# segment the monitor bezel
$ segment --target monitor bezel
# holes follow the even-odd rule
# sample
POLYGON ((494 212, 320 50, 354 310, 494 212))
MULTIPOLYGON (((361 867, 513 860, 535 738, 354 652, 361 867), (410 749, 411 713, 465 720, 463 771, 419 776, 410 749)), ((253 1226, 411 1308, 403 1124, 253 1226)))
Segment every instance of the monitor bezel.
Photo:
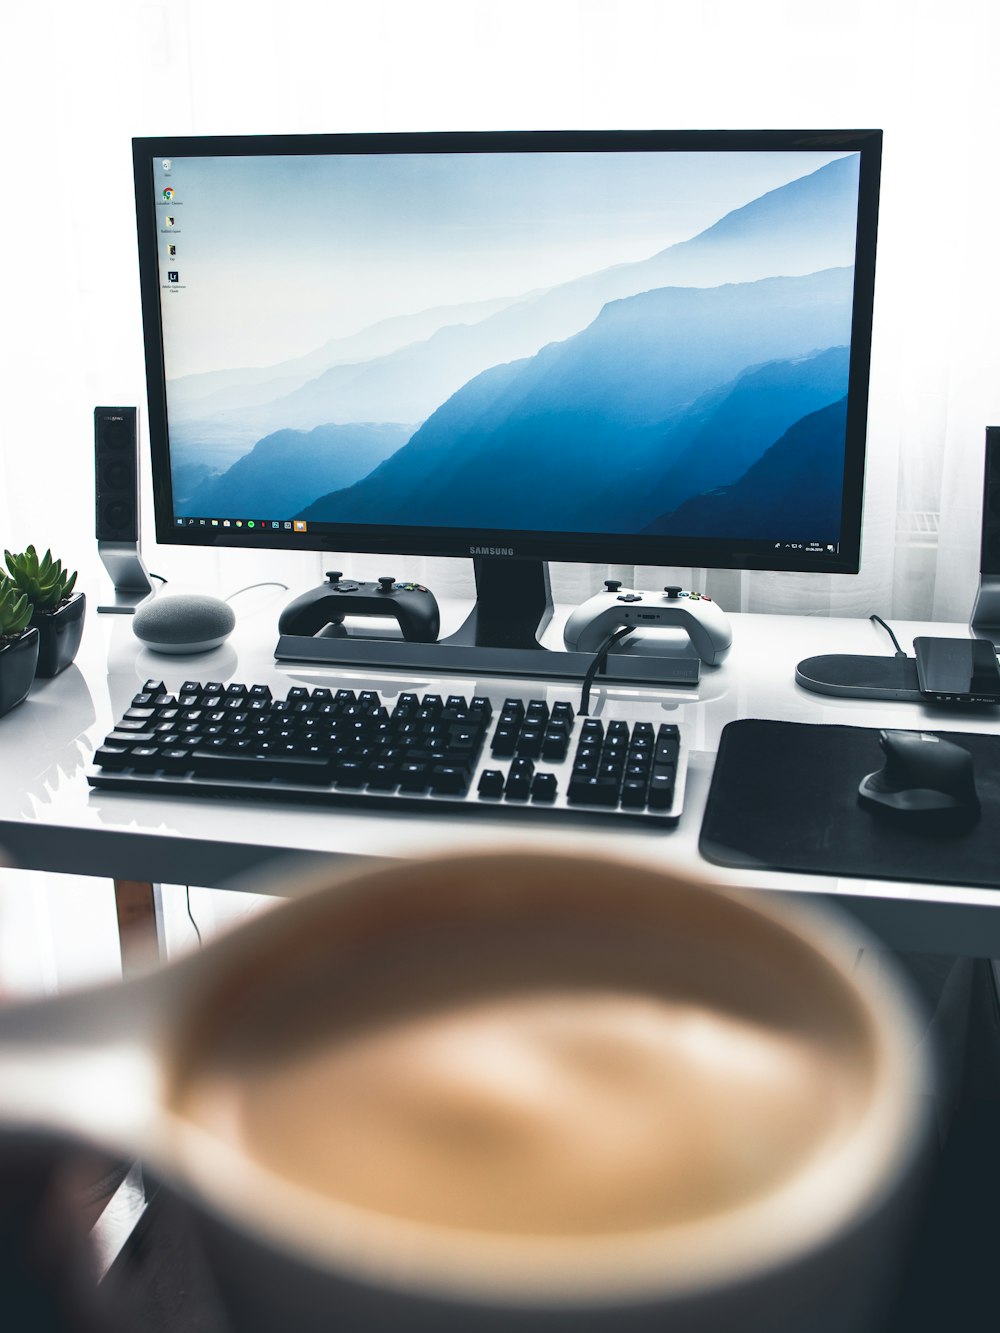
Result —
POLYGON ((858 573, 860 566, 882 132, 876 129, 821 130, 695 130, 489 131, 213 136, 140 137, 132 139, 142 316, 147 384, 147 410, 156 539, 161 544, 258 549, 396 554, 402 556, 477 557, 688 568, 723 568, 799 572, 858 573), (762 542, 632 534, 344 524, 323 531, 289 532, 177 525, 173 508, 152 162, 165 157, 343 154, 718 151, 799 151, 810 150, 860 153, 858 211, 840 547, 835 552, 761 548, 762 542))

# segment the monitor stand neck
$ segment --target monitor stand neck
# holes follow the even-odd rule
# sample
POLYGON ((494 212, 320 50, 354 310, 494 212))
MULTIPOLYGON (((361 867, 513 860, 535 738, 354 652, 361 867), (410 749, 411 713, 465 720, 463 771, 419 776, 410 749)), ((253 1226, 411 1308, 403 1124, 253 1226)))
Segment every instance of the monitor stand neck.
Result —
POLYGON ((539 640, 553 613, 548 564, 543 561, 512 561, 499 557, 474 557, 476 600, 471 612, 458 630, 440 642, 447 645, 544 651, 539 640))

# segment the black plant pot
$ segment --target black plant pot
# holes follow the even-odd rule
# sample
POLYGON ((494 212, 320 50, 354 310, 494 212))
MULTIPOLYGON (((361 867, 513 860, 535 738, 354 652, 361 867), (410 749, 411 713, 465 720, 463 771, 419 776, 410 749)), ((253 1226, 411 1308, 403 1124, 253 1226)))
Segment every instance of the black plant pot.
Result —
POLYGON ((34 611, 31 623, 39 632, 39 647, 36 673, 39 678, 53 677, 63 670, 74 660, 82 638, 86 607, 85 593, 74 593, 69 600, 50 611, 34 611))
POLYGON ((34 678, 39 650, 39 635, 36 628, 30 626, 18 638, 8 641, 0 639, 0 716, 9 711, 27 696, 34 678))

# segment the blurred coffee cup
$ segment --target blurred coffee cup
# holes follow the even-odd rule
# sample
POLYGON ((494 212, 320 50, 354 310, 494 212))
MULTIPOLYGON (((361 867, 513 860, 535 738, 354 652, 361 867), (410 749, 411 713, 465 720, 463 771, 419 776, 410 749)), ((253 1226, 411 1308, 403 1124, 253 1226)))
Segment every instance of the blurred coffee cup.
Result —
POLYGON ((74 1003, 56 1001, 0 1023, 0 1065, 26 1090, 0 1107, 9 1124, 42 1123, 141 1156, 192 1208, 239 1333, 282 1327, 415 1330, 636 1330, 669 1327, 672 1333, 828 1333, 876 1328, 902 1246, 925 1133, 925 1069, 914 1011, 904 987, 883 978, 877 992, 853 967, 858 943, 834 922, 626 861, 534 852, 487 852, 402 862, 270 887, 293 900, 159 974, 74 1003), (68 1104, 65 1090, 88 1069, 89 1097, 68 1104))

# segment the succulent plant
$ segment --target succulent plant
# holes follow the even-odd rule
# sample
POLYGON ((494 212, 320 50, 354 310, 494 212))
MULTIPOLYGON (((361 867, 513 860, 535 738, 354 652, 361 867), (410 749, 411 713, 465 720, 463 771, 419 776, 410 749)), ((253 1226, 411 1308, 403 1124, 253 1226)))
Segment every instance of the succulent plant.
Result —
POLYGON ((14 584, 4 576, 0 574, 0 640, 19 636, 28 625, 32 615, 33 607, 26 595, 20 592, 14 584))
POLYGON ((49 549, 40 561, 34 546, 29 545, 23 553, 15 554, 5 550, 4 556, 10 583, 27 598, 32 607, 42 611, 52 610, 71 595, 77 577, 77 571, 70 574, 63 570, 61 560, 53 560, 49 549))

